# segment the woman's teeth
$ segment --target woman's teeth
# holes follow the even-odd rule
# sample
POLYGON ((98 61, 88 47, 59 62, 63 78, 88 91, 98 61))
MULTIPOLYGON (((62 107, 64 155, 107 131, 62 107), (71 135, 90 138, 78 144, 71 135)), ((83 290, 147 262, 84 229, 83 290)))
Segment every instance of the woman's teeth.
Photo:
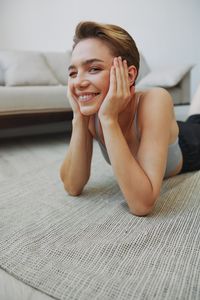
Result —
POLYGON ((79 96, 79 100, 82 101, 88 101, 92 99, 99 94, 97 93, 93 93, 91 94, 87 94, 79 96))

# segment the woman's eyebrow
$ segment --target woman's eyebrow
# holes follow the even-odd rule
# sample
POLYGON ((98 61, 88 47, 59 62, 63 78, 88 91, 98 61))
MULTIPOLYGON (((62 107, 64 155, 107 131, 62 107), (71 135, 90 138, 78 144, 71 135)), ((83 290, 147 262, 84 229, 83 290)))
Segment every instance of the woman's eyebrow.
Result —
MULTIPOLYGON (((105 61, 96 58, 93 58, 91 59, 86 60, 80 64, 83 66, 96 62, 103 62, 105 61)), ((72 69, 75 69, 76 67, 76 66, 72 64, 72 66, 71 64, 68 68, 68 71, 72 69)))

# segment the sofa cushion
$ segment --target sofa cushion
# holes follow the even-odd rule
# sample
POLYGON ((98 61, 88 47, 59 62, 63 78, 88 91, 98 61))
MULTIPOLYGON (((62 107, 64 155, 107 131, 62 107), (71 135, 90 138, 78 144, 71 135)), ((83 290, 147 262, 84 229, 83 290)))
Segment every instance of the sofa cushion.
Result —
POLYGON ((68 51, 64 52, 47 52, 43 53, 44 57, 45 57, 46 61, 54 75, 57 79, 62 85, 67 85, 68 75, 68 68, 71 56, 71 51, 68 51))
POLYGON ((11 50, 7 51, 3 49, 0 53, 0 67, 4 70, 5 74, 5 84, 8 86, 42 85, 57 85, 59 84, 57 80, 49 68, 44 59, 41 53, 32 51, 23 51, 11 50))
POLYGON ((0 65, 0 86, 1 86, 5 85, 4 74, 3 70, 0 65))
POLYGON ((140 53, 140 63, 139 72, 136 82, 137 83, 143 78, 150 72, 150 68, 147 63, 145 58, 144 57, 142 53, 140 53))
POLYGON ((162 68, 152 71, 145 76, 138 84, 139 87, 145 86, 146 87, 158 86, 163 87, 173 87, 177 85, 188 72, 188 71, 194 66, 190 64, 188 65, 189 64, 182 66, 174 66, 170 67, 170 66, 162 68))
POLYGON ((32 112, 57 111, 62 111, 71 110, 71 107, 67 97, 67 91, 66 86, 58 85, 50 86, 19 86, 16 88, 8 86, 0 86, 0 93, 1 97, 0 104, 0 115, 5 114, 32 112))

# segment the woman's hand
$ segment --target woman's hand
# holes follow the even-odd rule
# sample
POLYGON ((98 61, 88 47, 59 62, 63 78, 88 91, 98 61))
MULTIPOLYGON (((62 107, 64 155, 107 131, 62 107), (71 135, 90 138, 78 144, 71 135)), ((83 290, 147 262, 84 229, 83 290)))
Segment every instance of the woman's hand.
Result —
POLYGON ((74 99, 69 86, 68 84, 67 95, 68 98, 73 111, 74 117, 75 118, 77 118, 83 120, 86 125, 88 125, 89 120, 89 116, 85 116, 81 113, 80 108, 78 102, 74 99))
POLYGON ((113 66, 111 67, 110 76, 110 86, 107 94, 100 108, 98 115, 100 119, 100 120, 105 118, 108 119, 112 119, 117 120, 118 118, 119 113, 123 111, 126 107, 134 94, 134 86, 130 87, 129 79, 128 68, 126 60, 122 61, 121 57, 115 57, 114 60, 113 66))
POLYGON ((77 102, 73 97, 70 89, 70 87, 68 84, 67 92, 67 96, 73 111, 75 115, 77 114, 81 114, 79 106, 77 102))

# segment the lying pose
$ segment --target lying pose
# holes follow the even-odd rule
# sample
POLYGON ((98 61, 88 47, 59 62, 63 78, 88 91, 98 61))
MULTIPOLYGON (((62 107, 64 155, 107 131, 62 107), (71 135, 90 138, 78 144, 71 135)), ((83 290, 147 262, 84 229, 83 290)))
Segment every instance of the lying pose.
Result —
POLYGON ((80 22, 76 29, 71 61, 69 68, 68 95, 74 113, 72 135, 66 156, 62 165, 60 174, 66 190, 70 195, 76 196, 80 195, 90 176, 93 138, 97 140, 104 156, 113 169, 117 181, 131 212, 136 215, 143 216, 151 212, 159 195, 163 179, 188 171, 200 170, 200 114, 191 117, 185 122, 176 123, 173 107, 173 102, 171 96, 164 88, 154 88, 144 91, 135 92, 135 83, 139 68, 139 53, 133 38, 123 29, 114 25, 99 24, 92 22, 80 22))

